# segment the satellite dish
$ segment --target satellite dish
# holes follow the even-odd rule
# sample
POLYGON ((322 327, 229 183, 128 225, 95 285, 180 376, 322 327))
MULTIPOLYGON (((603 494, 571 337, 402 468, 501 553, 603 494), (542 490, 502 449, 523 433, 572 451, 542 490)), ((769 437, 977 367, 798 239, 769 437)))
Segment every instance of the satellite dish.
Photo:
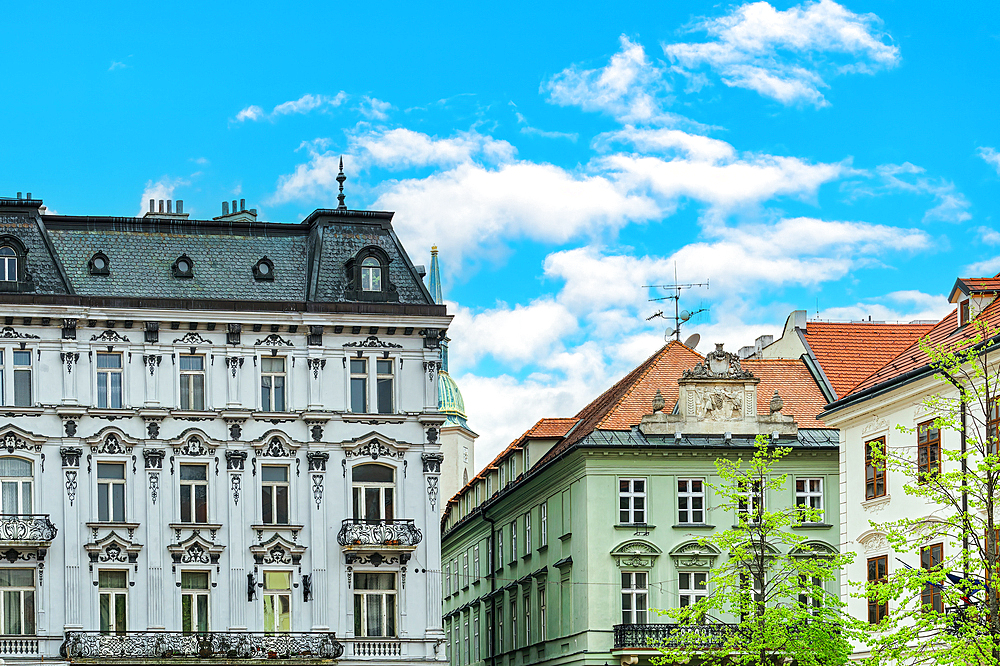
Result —
POLYGON ((664 339, 667 342, 669 342, 671 338, 675 333, 675 329, 672 329, 665 332, 664 339))
POLYGON ((692 314, 688 311, 686 310, 682 310, 679 315, 679 319, 682 321, 686 322, 687 321, 691 318, 692 314))
POLYGON ((700 342, 700 334, 695 333, 690 336, 685 340, 684 345, 694 350, 700 342))

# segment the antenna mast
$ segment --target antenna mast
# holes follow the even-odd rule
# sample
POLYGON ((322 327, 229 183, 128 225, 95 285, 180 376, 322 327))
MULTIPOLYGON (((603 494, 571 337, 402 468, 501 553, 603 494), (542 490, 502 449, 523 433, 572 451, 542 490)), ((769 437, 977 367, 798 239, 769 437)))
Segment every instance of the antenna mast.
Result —
POLYGON ((647 318, 647 321, 659 316, 668 319, 672 319, 675 324, 673 331, 668 332, 667 336, 673 334, 676 340, 680 341, 681 324, 688 321, 694 315, 708 310, 708 308, 701 308, 692 312, 679 310, 679 301, 682 290, 697 287, 710 287, 709 281, 702 283, 678 283, 677 278, 677 266, 675 261, 674 270, 674 284, 643 285, 644 288, 656 288, 670 290, 675 293, 662 297, 648 299, 652 301, 673 300, 675 312, 673 317, 665 316, 662 311, 658 312, 647 318))

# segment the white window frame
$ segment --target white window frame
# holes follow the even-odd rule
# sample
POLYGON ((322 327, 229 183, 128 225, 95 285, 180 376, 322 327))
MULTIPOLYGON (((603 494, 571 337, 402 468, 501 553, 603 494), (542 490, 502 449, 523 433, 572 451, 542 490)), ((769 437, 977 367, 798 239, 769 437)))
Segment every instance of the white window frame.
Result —
POLYGON ((473 613, 472 621, 473 623, 473 656, 476 662, 481 661, 480 619, 480 609, 477 603, 473 613))
POLYGON ((264 412, 273 413, 284 413, 290 411, 289 390, 290 386, 289 375, 289 357, 283 356, 260 355, 259 360, 260 365, 259 382, 260 389, 258 393, 259 409, 264 412), (273 360, 278 359, 282 360, 283 368, 282 372, 264 371, 264 360, 273 360), (275 404, 276 384, 275 378, 282 378, 283 409, 277 409, 275 404), (263 395, 265 378, 270 378, 269 397, 269 405, 265 408, 263 395))
POLYGON ((709 571, 705 570, 688 570, 678 572, 678 608, 689 607, 695 605, 700 599, 707 598, 708 594, 709 571), (697 577, 704 576, 704 587, 698 588, 697 577))
POLYGON ((532 550, 532 532, 531 513, 530 510, 524 514, 525 538, 525 555, 531 554, 532 550))
POLYGON ((502 526, 497 529, 497 565, 496 570, 500 570, 506 562, 505 561, 505 556, 503 546, 503 533, 504 529, 502 526))
POLYGON ((822 522, 825 509, 824 504, 824 488, 823 477, 797 477, 795 480, 795 501, 796 507, 803 507, 815 509, 820 513, 819 522, 822 522), (812 490, 812 482, 818 482, 818 490, 812 490), (800 482, 804 483, 804 489, 800 491, 799 486, 800 482), (811 500, 817 500, 816 504, 811 500))
POLYGON ((374 385, 375 389, 375 399, 376 413, 383 414, 391 414, 396 413, 396 398, 395 394, 396 384, 395 379, 396 375, 395 370, 397 365, 394 358, 375 358, 375 369, 376 373, 374 385), (389 404, 385 410, 381 398, 381 384, 386 381, 390 382, 388 394, 389 404), (387 373, 381 371, 381 367, 385 364, 389 364, 390 371, 387 373))
POLYGON ((460 590, 460 581, 459 562, 459 558, 456 556, 453 561, 452 573, 453 579, 453 587, 456 593, 460 590))
POLYGON ((368 414, 370 401, 369 395, 370 383, 368 376, 370 367, 369 359, 363 356, 359 357, 358 356, 348 357, 348 379, 347 402, 347 410, 349 413, 362 414, 368 414), (360 394, 364 402, 362 411, 355 411, 354 404, 355 389, 354 388, 355 380, 362 380, 364 383, 360 394), (363 365, 363 371, 356 371, 354 365, 357 361, 363 365))
POLYGON ((678 524, 705 524, 706 500, 706 486, 704 478, 677 478, 678 524), (701 499, 701 509, 696 509, 694 505, 697 499, 701 499), (696 482, 701 484, 701 491, 692 490, 696 482), (696 511, 701 513, 701 520, 694 520, 696 511), (682 508, 682 500, 686 500, 686 507, 682 508))
MULTIPOLYGON (((123 573, 125 577, 125 587, 99 587, 99 604, 101 597, 108 596, 108 600, 110 613, 110 622, 107 633, 110 634, 123 634, 128 630, 130 606, 129 601, 129 573, 127 569, 113 568, 103 569, 98 571, 98 581, 100 581, 100 574, 102 571, 123 573), (118 627, 116 620, 116 611, 117 601, 119 597, 124 598, 124 605, 125 627, 118 627)), ((98 624, 100 621, 99 605, 98 607, 98 624)))
POLYGON ((619 524, 628 525, 648 523, 648 480, 644 477, 623 477, 618 479, 618 495, 619 501, 618 512, 619 524), (636 508, 637 500, 641 500, 642 508, 636 508), (636 490, 637 482, 641 483, 642 490, 636 490), (623 482, 627 484, 627 488, 622 487, 623 482), (622 521, 623 517, 628 519, 628 522, 622 521))
POLYGON ((471 640, 470 631, 471 611, 467 609, 463 614, 463 643, 464 663, 467 664, 471 663, 471 640))
POLYGON ((101 409, 128 409, 126 376, 124 365, 125 352, 117 350, 110 351, 95 351, 94 368, 94 407, 101 409), (99 368, 100 359, 104 356, 118 356, 119 364, 117 368, 99 368), (113 406, 114 395, 111 378, 116 373, 120 378, 120 393, 118 397, 120 405, 117 407, 113 406), (100 374, 106 374, 104 398, 106 403, 103 407, 99 404, 103 395, 99 392, 99 378, 100 374))
POLYGON ((749 488, 743 493, 738 506, 738 516, 745 516, 748 523, 755 524, 759 523, 765 511, 765 502, 766 480, 758 479, 748 479, 745 481, 749 484, 749 488))
POLYGON ((179 379, 177 400, 178 408, 184 411, 205 411, 210 408, 209 401, 208 375, 205 362, 205 354, 179 354, 178 367, 179 379), (199 375, 202 380, 202 404, 200 408, 194 404, 194 387, 195 379, 199 375), (182 369, 182 364, 180 360, 186 358, 200 358, 202 366, 201 370, 182 369), (189 403, 185 405, 183 399, 184 392, 183 387, 186 382, 188 386, 188 393, 189 403))
POLYGON ((185 633, 201 633, 211 631, 211 571, 201 569, 199 570, 181 570, 181 630, 185 633), (184 588, 183 583, 185 574, 200 574, 205 576, 208 586, 204 588, 184 588), (197 624, 197 615, 200 598, 204 598, 206 613, 206 626, 204 630, 195 628, 197 624), (184 616, 183 609, 186 596, 191 606, 191 614, 192 626, 188 629, 183 628, 184 616))
POLYGON ((462 568, 463 584, 463 588, 468 588, 470 583, 469 558, 468 552, 464 552, 462 555, 462 568))
POLYGON ((261 524, 278 525, 292 524, 292 508, 294 503, 292 500, 291 477, 290 466, 286 464, 278 464, 272 465, 261 465, 261 524), (264 495, 263 490, 264 486, 270 486, 274 489, 281 487, 286 487, 287 491, 285 495, 287 505, 286 510, 287 522, 283 523, 278 522, 278 492, 272 489, 271 498, 271 522, 266 522, 263 512, 263 501, 264 495), (285 481, 265 481, 263 478, 263 468, 270 467, 284 468, 285 472, 285 481))
POLYGON ((294 626, 294 614, 292 590, 294 581, 294 571, 287 569, 275 568, 273 569, 265 569, 262 573, 262 580, 264 584, 262 598, 262 609, 265 625, 263 630, 267 633, 282 633, 286 631, 291 631, 294 626), (288 574, 288 588, 269 588, 267 584, 268 574, 280 574, 283 573, 288 574), (288 606, 288 630, 279 629, 280 619, 279 609, 282 596, 286 597, 288 606), (272 611, 274 626, 270 628, 267 625, 266 602, 267 598, 271 598, 272 611))
POLYGON ((367 490, 378 490, 378 512, 380 521, 390 521, 396 518, 398 496, 397 489, 397 476, 396 469, 392 466, 369 462, 354 466, 359 467, 363 465, 375 465, 392 471, 392 482, 363 481, 353 481, 354 468, 352 468, 351 497, 351 516, 357 520, 364 520, 364 516, 353 515, 356 502, 363 513, 367 505, 367 490), (392 515, 386 515, 386 493, 390 494, 392 515))
POLYGON ((33 474, 34 470, 34 464, 31 460, 15 456, 1 456, 0 460, 11 459, 29 464, 30 476, 0 476, 0 509, 3 515, 23 515, 32 514, 35 504, 33 496, 34 484, 33 474), (16 507, 7 507, 2 498, 6 495, 3 487, 9 484, 15 484, 16 492, 16 507), (24 507, 26 498, 28 506, 24 507))
POLYGON ((540 504, 540 523, 539 527, 540 531, 539 539, 541 547, 547 546, 547 501, 545 501, 540 504))
POLYGON ((529 591, 526 591, 522 596, 524 616, 524 645, 528 646, 532 644, 531 637, 531 596, 529 591))
POLYGON ((518 601, 516 592, 511 594, 509 603, 511 623, 511 649, 514 650, 518 648, 518 622, 517 609, 518 601))
POLYGON ((10 242, 0 245, 0 250, 4 251, 0 256, 0 281, 7 282, 18 282, 18 261, 20 258, 18 251, 10 242))
POLYGON ((37 634, 37 620, 36 615, 39 601, 35 581, 35 569, 27 567, 18 567, 12 570, 31 572, 32 582, 31 586, 23 586, 15 585, 0 587, 0 636, 32 636, 37 634), (21 631, 16 633, 7 630, 11 629, 7 625, 7 619, 10 614, 7 607, 7 593, 16 593, 18 607, 16 616, 18 620, 21 631), (25 613, 25 601, 27 592, 31 594, 33 598, 32 604, 36 613, 25 613))
POLYGON ((25 407, 32 407, 36 404, 35 367, 35 359, 36 349, 32 347, 21 349, 19 345, 12 346, 0 346, 0 406, 25 407), (16 392, 16 378, 23 373, 28 373, 28 392, 27 401, 20 401, 24 404, 18 404, 16 392), (28 361, 27 365, 15 363, 15 356, 25 356, 28 361))
POLYGON ((380 261, 375 256, 368 256, 362 260, 360 269, 361 273, 361 290, 367 292, 379 292, 383 291, 382 284, 382 266, 380 261), (378 287, 374 287, 377 281, 378 287))
POLYGON ((127 522, 129 511, 127 472, 127 463, 122 460, 98 460, 96 461, 97 472, 96 476, 97 490, 95 497, 98 509, 98 518, 99 522, 120 523, 127 522), (103 465, 120 465, 123 472, 121 479, 115 478, 101 478, 99 469, 103 465), (114 486, 121 486, 122 505, 121 509, 121 520, 115 520, 114 491, 114 486), (107 498, 108 513, 106 518, 102 518, 100 514, 100 497, 105 494, 107 498))
POLYGON ((211 512, 211 499, 208 479, 210 475, 209 464, 183 461, 178 466, 178 482, 179 486, 178 501, 179 522, 187 524, 204 524, 210 520, 211 512), (204 523, 196 520, 197 516, 196 487, 205 487, 205 510, 206 518, 204 523), (184 480, 181 471, 186 467, 202 467, 205 472, 205 480, 184 480), (190 520, 185 520, 183 509, 183 496, 186 489, 190 494, 190 507, 191 511, 190 520))
POLYGON ((798 596, 799 603, 808 608, 811 615, 818 615, 823 605, 823 596, 814 596, 811 589, 806 588, 817 587, 821 589, 825 588, 822 578, 812 576, 810 585, 808 576, 800 576, 800 585, 803 587, 798 596))
POLYGON ((451 583, 451 569, 450 562, 445 561, 443 565, 444 589, 444 596, 448 597, 452 594, 451 583))
POLYGON ((516 517, 510 524, 511 547, 510 552, 511 554, 509 562, 512 563, 516 562, 517 556, 517 522, 516 517))
POLYGON ((622 624, 647 624, 649 619, 648 586, 649 580, 648 571, 638 571, 629 570, 621 571, 622 579, 621 600, 622 624), (638 609, 638 602, 641 598, 643 609, 638 609), (626 600, 630 602, 626 609, 626 600), (645 584, 638 585, 640 581, 645 584))
POLYGON ((474 582, 478 582, 481 577, 480 558, 480 548, 477 542, 473 549, 473 578, 474 582))
MULTIPOLYGON (((393 579, 393 588, 389 590, 369 590, 359 589, 356 584, 356 577, 353 587, 354 598, 362 596, 361 607, 362 614, 360 619, 356 617, 354 619, 356 626, 360 626, 362 630, 360 634, 355 633, 355 637, 390 638, 398 636, 399 632, 399 578, 395 571, 358 571, 352 572, 355 576, 359 574, 376 574, 391 575, 393 579), (382 596, 383 600, 381 605, 382 619, 382 625, 388 635, 382 636, 368 636, 367 631, 368 596, 382 596), (389 596, 394 597, 392 619, 392 633, 388 633, 388 624, 389 614, 387 610, 388 605, 385 598, 389 596)), ((455 626, 457 636, 458 627, 455 626)))
POLYGON ((539 641, 543 642, 547 640, 547 597, 546 582, 543 580, 539 582, 538 589, 539 619, 539 641))

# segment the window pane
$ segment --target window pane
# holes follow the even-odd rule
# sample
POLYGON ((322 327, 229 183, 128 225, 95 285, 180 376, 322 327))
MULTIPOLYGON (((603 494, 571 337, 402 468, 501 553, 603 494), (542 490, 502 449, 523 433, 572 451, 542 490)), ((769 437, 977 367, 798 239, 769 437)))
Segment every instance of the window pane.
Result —
POLYGON ((276 376, 274 379, 274 402, 273 407, 274 411, 285 411, 285 395, 284 384, 285 380, 284 377, 276 376))
POLYGON ((106 633, 110 632, 111 626, 111 613, 110 609, 111 599, 111 594, 101 594, 100 597, 99 611, 100 615, 100 631, 106 633))
POLYGON ((2 484, 2 510, 4 514, 18 514, 18 483, 13 481, 4 481, 2 484))
POLYGON ((351 380, 351 411, 354 413, 366 413, 366 390, 367 383, 366 379, 354 377, 351 380))
POLYGON ((288 486, 278 486, 276 489, 276 524, 289 524, 288 507, 288 486))
POLYGON ((351 359, 350 364, 350 370, 352 374, 362 374, 366 373, 366 359, 351 359))
POLYGON ((105 483, 98 484, 98 517, 99 521, 106 522, 110 520, 109 505, 109 495, 110 491, 109 484, 105 483))
POLYGON ((205 465, 184 464, 180 464, 180 478, 182 481, 187 480, 207 480, 207 469, 205 465))
POLYGON ((396 636, 395 619, 395 606, 396 600, 395 595, 386 595, 386 636, 396 636))
POLYGON ((125 473, 124 464, 118 463, 97 463, 98 479, 125 479, 125 473))
POLYGON ((393 382, 392 378, 384 379, 381 378, 377 380, 378 408, 378 412, 383 414, 392 413, 392 404, 393 382))
POLYGON ((209 589, 209 576, 208 572, 182 572, 181 583, 182 589, 194 589, 205 590, 209 589))
POLYGON ((275 620, 274 597, 271 595, 265 595, 263 600, 264 602, 264 625, 265 631, 274 631, 275 625, 275 620))
POLYGON ((99 372, 97 378, 98 408, 107 408, 108 404, 107 393, 107 373, 99 372))
POLYGON ((20 481, 21 491, 21 500, 20 513, 27 514, 32 514, 32 485, 30 481, 20 481))
POLYGON ((192 595, 188 594, 182 594, 182 632, 190 632, 193 630, 192 601, 192 595))
POLYGON ((20 591, 4 591, 3 596, 4 611, 3 616, 3 633, 17 635, 22 634, 21 617, 21 595, 20 591))
POLYGON ((287 571, 265 571, 264 578, 265 588, 271 590, 291 590, 291 574, 287 571))
POLYGON ((187 376, 182 376, 180 384, 180 402, 181 409, 192 409, 192 404, 190 388, 190 378, 187 376))
POLYGON ((208 632, 208 594, 197 594, 198 618, 198 623, 197 630, 200 632, 208 632))
POLYGON ((121 355, 119 354, 98 353, 97 358, 98 361, 97 368, 121 368, 121 355))
POLYGON ((180 358, 180 370, 197 370, 199 371, 204 369, 204 358, 201 356, 188 356, 182 355, 180 358))
POLYGON ((288 468, 283 466, 262 466, 261 471, 263 481, 270 482, 286 482, 288 479, 288 468))
POLYGON ((285 359, 282 357, 261 357, 261 364, 262 372, 275 373, 283 373, 285 369, 285 359))
POLYGON ((24 608, 23 619, 24 634, 33 636, 36 632, 35 623, 35 599, 33 591, 22 591, 24 608))
POLYGON ((385 465, 373 464, 363 464, 352 467, 352 478, 354 482, 394 483, 394 473, 393 469, 385 465))
POLYGON ((393 360, 377 360, 377 374, 384 375, 389 375, 393 373, 393 360))
POLYGON ((195 521, 199 523, 207 523, 207 485, 200 485, 195 486, 195 521))
POLYGON ((124 484, 113 484, 112 489, 113 519, 116 522, 124 522, 125 518, 125 509, 124 484))
POLYGON ((192 522, 192 508, 191 495, 192 487, 189 485, 182 485, 180 488, 180 514, 182 522, 192 522))
POLYGON ((19 370, 15 369, 13 373, 14 383, 14 405, 26 407, 32 405, 31 378, 31 374, 30 370, 19 370))
POLYGON ((366 613, 367 615, 366 632, 368 636, 383 636, 384 634, 382 595, 368 595, 366 601, 366 613))
POLYGON ((121 408, 122 404, 122 388, 121 381, 122 377, 121 373, 111 373, 110 379, 111 383, 110 390, 110 404, 111 408, 116 409, 121 408))
POLYGON ((266 524, 273 524, 274 520, 273 515, 273 501, 272 496, 273 490, 273 486, 264 485, 262 488, 262 521, 266 524))
POLYGON ((115 628, 118 633, 122 633, 127 630, 126 611, 126 595, 120 593, 115 596, 115 628))
POLYGON ((192 375, 193 401, 190 407, 195 410, 205 410, 205 405, 204 384, 205 380, 204 375, 192 375))
POLYGON ((365 513, 364 518, 370 520, 379 520, 380 488, 365 488, 365 513))

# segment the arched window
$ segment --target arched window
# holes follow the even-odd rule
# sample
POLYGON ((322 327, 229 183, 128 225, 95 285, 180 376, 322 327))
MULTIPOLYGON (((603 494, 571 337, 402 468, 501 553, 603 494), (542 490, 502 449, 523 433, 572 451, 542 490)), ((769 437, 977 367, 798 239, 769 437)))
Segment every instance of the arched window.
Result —
POLYGON ((0 461, 0 512, 5 515, 22 514, 31 514, 33 506, 32 489, 32 462, 23 459, 11 457, 2 457, 0 461))
POLYGON ((361 270, 362 276, 362 290, 370 292, 378 292, 382 290, 381 283, 381 273, 382 271, 380 262, 374 256, 369 256, 362 261, 362 266, 361 270))
POLYGON ((16 282, 18 278, 17 263, 17 254, 14 248, 8 245, 0 246, 0 281, 16 282))
POLYGON ((353 516, 355 520, 369 522, 391 521, 394 517, 394 502, 395 472, 393 468, 384 465, 367 463, 354 466, 352 470, 353 500, 353 516))

